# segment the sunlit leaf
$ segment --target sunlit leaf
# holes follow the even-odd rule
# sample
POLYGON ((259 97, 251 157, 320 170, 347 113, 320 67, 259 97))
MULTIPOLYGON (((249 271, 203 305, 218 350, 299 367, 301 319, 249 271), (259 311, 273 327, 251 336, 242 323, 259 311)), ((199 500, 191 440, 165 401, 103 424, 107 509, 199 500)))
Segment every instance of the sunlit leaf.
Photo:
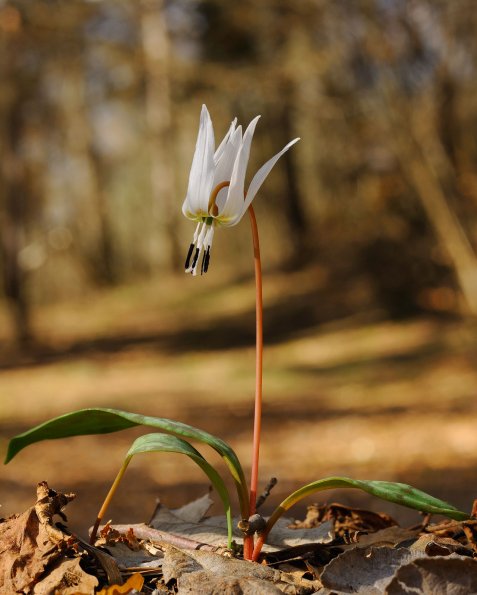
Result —
POLYGON ((157 433, 152 433, 140 437, 134 441, 127 454, 125 464, 128 464, 133 456, 141 453, 154 452, 172 452, 187 455, 206 473, 220 497, 224 506, 227 521, 228 539, 228 546, 232 547, 232 520, 230 500, 228 491, 221 477, 217 472, 195 448, 187 442, 172 435, 157 433))
MULTIPOLYGON (((270 530, 281 515, 302 499, 316 492, 329 489, 346 488, 359 489, 379 498, 427 513, 440 514, 458 520, 468 519, 469 515, 459 510, 451 505, 428 494, 406 484, 382 481, 364 480, 358 480, 342 477, 330 477, 310 483, 304 486, 290 495, 277 507, 268 520, 266 528, 259 541, 262 545, 270 530)), ((255 550, 259 552, 261 545, 255 550)))
POLYGON ((112 409, 104 408, 88 408, 65 414, 50 420, 14 437, 9 444, 5 461, 6 464, 24 448, 39 441, 50 439, 57 439, 81 435, 102 434, 110 433, 141 425, 161 429, 175 435, 205 443, 214 449, 222 456, 229 468, 237 488, 241 509, 242 516, 247 519, 249 507, 247 485, 242 467, 233 449, 224 441, 204 431, 180 422, 164 418, 159 418, 112 409))

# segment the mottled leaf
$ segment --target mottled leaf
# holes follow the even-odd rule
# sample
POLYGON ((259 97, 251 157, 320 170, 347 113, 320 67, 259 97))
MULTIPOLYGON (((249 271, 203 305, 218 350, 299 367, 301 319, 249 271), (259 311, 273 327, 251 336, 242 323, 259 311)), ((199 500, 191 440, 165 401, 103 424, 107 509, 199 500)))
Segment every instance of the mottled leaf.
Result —
POLYGON ((168 419, 148 416, 107 408, 87 408, 56 417, 14 437, 9 443, 5 462, 6 464, 24 448, 39 441, 51 439, 58 439, 81 435, 102 434, 110 433, 142 425, 160 429, 184 438, 196 440, 210 446, 222 456, 228 467, 235 482, 240 503, 242 516, 248 519, 249 502, 247 484, 242 467, 233 449, 225 442, 207 432, 177 421, 168 419))

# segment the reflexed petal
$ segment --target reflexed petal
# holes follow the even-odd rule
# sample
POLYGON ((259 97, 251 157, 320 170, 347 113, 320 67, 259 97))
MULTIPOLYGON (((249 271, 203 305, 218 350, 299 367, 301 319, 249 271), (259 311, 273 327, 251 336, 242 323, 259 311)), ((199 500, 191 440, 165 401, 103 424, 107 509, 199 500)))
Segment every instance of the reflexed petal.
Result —
POLYGON ((232 122, 227 133, 224 138, 215 152, 214 156, 214 160, 215 164, 217 164, 222 154, 226 144, 231 136, 233 135, 237 121, 236 117, 232 122))
MULTIPOLYGON (((232 172, 237 155, 240 148, 242 137, 241 133, 242 129, 240 125, 234 132, 224 149, 220 159, 216 166, 213 187, 215 187, 222 182, 231 180, 232 172)), ((220 201, 215 201, 219 209, 221 208, 220 201)), ((222 192, 223 197, 227 195, 227 192, 222 192)))
POLYGON ((284 148, 261 167, 254 176, 249 186, 245 200, 244 206, 244 210, 248 209, 249 206, 266 178, 280 157, 293 145, 301 139, 297 138, 288 143, 284 148))
POLYGON ((242 144, 237 154, 232 173, 230 183, 227 199, 223 208, 219 213, 219 217, 225 226, 231 226, 237 224, 243 216, 244 210, 244 188, 246 171, 250 153, 250 149, 253 136, 256 125, 260 116, 256 116, 250 123, 244 135, 242 144))
POLYGON ((185 216, 202 212, 207 213, 209 196, 212 189, 214 174, 214 149, 215 145, 213 128, 211 119, 208 110, 203 104, 200 119, 200 123, 198 136, 190 173, 187 195, 183 205, 183 212, 185 216))

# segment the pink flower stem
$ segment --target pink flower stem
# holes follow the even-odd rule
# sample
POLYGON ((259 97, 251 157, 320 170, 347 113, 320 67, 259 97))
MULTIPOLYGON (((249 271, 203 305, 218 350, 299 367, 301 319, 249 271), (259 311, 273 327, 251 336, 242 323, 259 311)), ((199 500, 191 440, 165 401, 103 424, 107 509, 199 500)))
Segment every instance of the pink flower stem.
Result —
MULTIPOLYGON (((254 211, 251 205, 248 210, 250 216, 254 253, 256 297, 256 372, 255 395, 254 424, 251 477, 250 488, 250 515, 253 515, 256 511, 260 441, 261 427, 262 399, 263 338, 263 310, 262 287, 262 277, 260 251, 258 228, 254 211)), ((251 559, 252 553, 245 551, 248 547, 253 546, 253 536, 249 541, 248 545, 244 543, 244 557, 251 559)))

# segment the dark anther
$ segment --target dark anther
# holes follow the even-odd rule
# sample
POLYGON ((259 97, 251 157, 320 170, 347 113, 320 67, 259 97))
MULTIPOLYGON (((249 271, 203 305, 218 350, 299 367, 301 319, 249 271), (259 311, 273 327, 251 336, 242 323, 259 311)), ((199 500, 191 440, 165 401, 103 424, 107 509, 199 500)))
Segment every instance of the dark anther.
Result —
POLYGON ((191 257, 194 249, 194 245, 192 242, 189 247, 185 263, 185 269, 188 269, 190 264, 191 257))
POLYGON ((205 254, 205 251, 202 257, 201 266, 201 276, 204 272, 204 265, 206 252, 205 254))
POLYGON ((203 269, 205 273, 208 271, 210 260, 210 246, 207 248, 204 260, 204 264, 203 269))

